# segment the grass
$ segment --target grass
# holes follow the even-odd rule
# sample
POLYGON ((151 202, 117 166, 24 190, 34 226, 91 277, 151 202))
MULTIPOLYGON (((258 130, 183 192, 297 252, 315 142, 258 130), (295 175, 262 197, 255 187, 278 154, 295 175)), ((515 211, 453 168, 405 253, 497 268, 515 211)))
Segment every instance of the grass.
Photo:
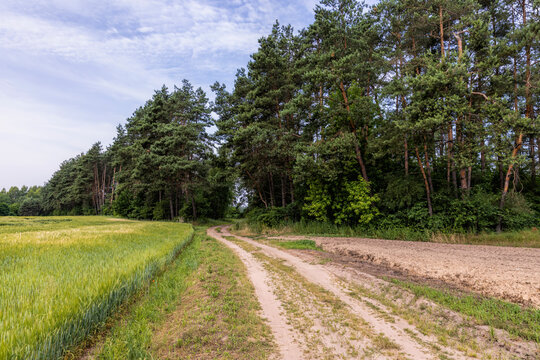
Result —
POLYGON ((540 231, 533 228, 529 230, 513 231, 509 232, 493 233, 465 234, 434 234, 431 236, 430 241, 436 242, 449 243, 479 245, 493 245, 498 246, 521 247, 540 248, 540 231))
POLYGON ((477 297, 470 295, 460 295, 437 289, 428 286, 392 279, 391 282, 401 287, 408 289, 416 296, 422 296, 450 309, 468 316, 472 317, 481 324, 496 328, 502 329, 513 335, 540 343, 540 309, 524 308, 518 305, 506 302, 498 299, 477 297))
POLYGON ((429 230, 419 230, 403 227, 371 229, 311 221, 285 222, 277 226, 269 227, 259 224, 249 223, 246 219, 235 223, 233 229, 237 232, 247 234, 284 235, 297 235, 339 237, 356 237, 386 239, 391 240, 424 241, 443 243, 500 246, 540 248, 540 231, 535 228, 518 231, 512 231, 497 233, 493 232, 473 233, 435 233, 429 230))
POLYGON ((193 231, 190 224, 129 221, 96 217, 1 218, 0 220, 0 315, 0 358, 25 359, 52 359, 61 357, 66 350, 79 343, 97 328, 127 299, 144 286, 172 260, 192 238, 193 231))
POLYGON ((259 306, 245 270, 240 260, 229 250, 215 240, 204 235, 203 228, 199 228, 192 243, 167 270, 151 284, 147 293, 134 307, 125 318, 121 319, 114 327, 101 348, 98 359, 141 359, 164 358, 201 359, 234 359, 239 358, 260 359, 267 358, 274 350, 270 329, 258 315, 259 306))
POLYGON ((323 250, 318 246, 317 245, 315 241, 306 239, 304 240, 282 241, 271 241, 272 244, 287 249, 312 250, 316 250, 319 251, 323 250))

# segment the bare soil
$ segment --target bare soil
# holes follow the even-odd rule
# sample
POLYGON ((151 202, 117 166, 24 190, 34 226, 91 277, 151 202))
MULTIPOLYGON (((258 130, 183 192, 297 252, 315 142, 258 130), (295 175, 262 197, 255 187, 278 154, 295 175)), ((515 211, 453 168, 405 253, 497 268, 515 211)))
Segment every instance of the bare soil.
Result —
POLYGON ((517 248, 476 245, 462 245, 356 238, 289 236, 281 236, 277 238, 291 240, 312 239, 335 259, 345 263, 354 263, 368 272, 383 273, 428 279, 433 282, 439 282, 462 289, 468 290, 518 303, 540 308, 540 248, 517 248))

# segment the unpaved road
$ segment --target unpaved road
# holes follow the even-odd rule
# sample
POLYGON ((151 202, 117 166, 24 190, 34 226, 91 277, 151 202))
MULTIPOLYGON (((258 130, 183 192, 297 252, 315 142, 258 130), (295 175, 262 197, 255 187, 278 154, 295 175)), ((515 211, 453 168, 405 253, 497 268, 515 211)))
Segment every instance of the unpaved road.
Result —
POLYGON ((323 262, 315 256, 310 256, 309 252, 287 251, 271 246, 267 243, 231 234, 227 227, 215 227, 208 230, 208 235, 217 239, 235 251, 245 265, 261 306, 261 315, 267 319, 275 338, 281 359, 440 359, 494 358, 507 359, 536 359, 539 352, 536 344, 514 340, 501 330, 489 335, 489 330, 467 322, 458 315, 425 300, 421 301, 383 281, 358 270, 323 262))
POLYGON ((326 251, 340 255, 347 256, 398 270, 418 277, 435 279, 486 295, 502 298, 515 302, 540 307, 540 248, 518 248, 491 246, 447 244, 356 238, 289 236, 280 236, 279 239, 312 239, 326 251))

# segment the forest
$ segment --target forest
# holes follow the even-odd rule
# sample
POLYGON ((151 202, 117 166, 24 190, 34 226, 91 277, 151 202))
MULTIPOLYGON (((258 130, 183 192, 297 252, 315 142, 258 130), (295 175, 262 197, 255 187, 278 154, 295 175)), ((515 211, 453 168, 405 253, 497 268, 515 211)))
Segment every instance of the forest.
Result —
POLYGON ((118 128, 113 143, 105 148, 97 142, 89 150, 63 162, 44 186, 0 191, 0 215, 84 215, 103 214, 152 220, 244 217, 271 227, 284 222, 317 222, 366 228, 398 227, 445 232, 513 230, 540 226, 540 181, 538 176, 540 131, 540 0, 382 0, 371 8, 355 0, 323 0, 316 6, 313 23, 299 32, 276 21, 270 33, 260 39, 258 48, 245 68, 238 69, 232 89, 218 82, 212 85, 213 100, 186 80, 172 89, 162 86, 118 128))

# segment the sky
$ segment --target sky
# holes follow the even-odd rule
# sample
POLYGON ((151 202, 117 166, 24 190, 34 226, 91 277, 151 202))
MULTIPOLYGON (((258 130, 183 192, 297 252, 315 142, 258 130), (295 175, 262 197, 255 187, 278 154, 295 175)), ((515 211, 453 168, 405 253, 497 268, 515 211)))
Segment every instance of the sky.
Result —
POLYGON ((210 95, 209 87, 216 81, 232 86, 236 69, 246 66, 250 55, 256 51, 259 38, 268 34, 277 18, 281 24, 291 24, 297 31, 313 22, 313 10, 317 0, 104 0, 0 0, 0 187, 43 185, 59 167, 61 162, 89 149, 98 140, 105 146, 112 142, 117 124, 122 123, 158 89, 164 84, 170 88, 185 78, 197 87, 201 87, 210 95))

